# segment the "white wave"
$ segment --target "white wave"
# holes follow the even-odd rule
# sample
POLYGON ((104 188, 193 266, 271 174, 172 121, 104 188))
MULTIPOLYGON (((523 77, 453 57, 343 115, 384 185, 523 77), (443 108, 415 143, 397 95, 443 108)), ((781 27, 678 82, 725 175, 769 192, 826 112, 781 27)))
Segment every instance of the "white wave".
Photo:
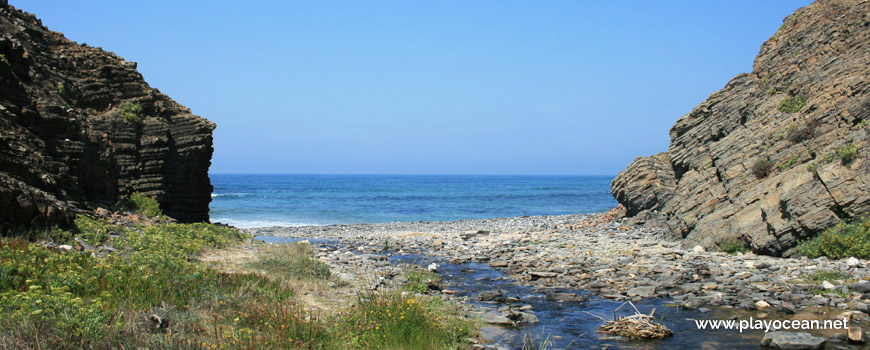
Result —
POLYGON ((212 198, 219 197, 241 197, 251 195, 251 193, 212 193, 211 196, 212 198))
POLYGON ((210 221, 214 223, 219 222, 241 228, 269 227, 274 226, 295 227, 304 226, 319 226, 318 224, 294 222, 275 220, 243 220, 228 218, 211 218, 210 221))

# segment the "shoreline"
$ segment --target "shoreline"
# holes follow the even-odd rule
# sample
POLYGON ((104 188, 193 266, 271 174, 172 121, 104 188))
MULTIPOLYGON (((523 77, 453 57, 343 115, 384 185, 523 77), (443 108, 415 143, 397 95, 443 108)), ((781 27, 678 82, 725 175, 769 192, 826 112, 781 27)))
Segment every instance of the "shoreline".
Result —
MULTIPOLYGON (((850 319, 867 324, 869 307, 863 293, 870 290, 870 263, 865 260, 850 261, 842 260, 773 257, 746 253, 729 254, 682 248, 679 241, 667 241, 658 232, 638 227, 625 227, 609 213, 548 216, 538 216, 432 222, 414 222, 288 227, 267 227, 244 229, 253 235, 309 239, 337 239, 360 253, 424 254, 455 263, 475 262, 489 264, 520 284, 553 291, 572 290, 588 292, 604 299, 640 301, 651 298, 664 298, 685 309, 714 313, 733 309, 733 314, 748 312, 783 315, 807 312, 846 312, 850 319)), ((327 260, 338 259, 326 251, 320 258, 327 260)))

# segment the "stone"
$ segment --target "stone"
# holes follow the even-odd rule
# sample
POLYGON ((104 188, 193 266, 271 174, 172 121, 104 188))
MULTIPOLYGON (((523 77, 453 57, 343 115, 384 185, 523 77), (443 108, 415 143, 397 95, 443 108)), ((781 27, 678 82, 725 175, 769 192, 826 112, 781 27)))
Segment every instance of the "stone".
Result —
POLYGON ((485 313, 483 318, 485 322, 489 324, 502 325, 513 325, 513 321, 506 317, 501 315, 495 311, 490 311, 485 313))
POLYGON ((627 291, 626 295, 630 297, 634 296, 638 296, 644 298, 652 297, 655 293, 656 286, 642 286, 640 287, 636 287, 631 289, 627 291))
POLYGON ((830 282, 826 280, 822 282, 822 287, 827 290, 832 290, 836 289, 836 286, 830 282))
POLYGON ((693 251, 696 253, 703 253, 705 252, 705 248, 703 246, 697 245, 693 247, 693 251))
POLYGON ((851 257, 847 259, 847 266, 854 268, 855 267, 860 267, 861 265, 861 261, 854 257, 851 257))
POLYGON ((849 326, 847 332, 848 342, 854 344, 865 344, 867 340, 866 337, 866 333, 861 327, 857 326, 849 326))
POLYGON ((437 272, 438 270, 438 266, 437 264, 433 262, 427 266, 427 271, 432 272, 437 272))
POLYGON ((557 276, 558 274, 554 272, 536 271, 531 271, 533 272, 529 272, 529 274, 533 279, 544 278, 551 278, 557 276))
POLYGON ((798 332, 775 331, 766 333, 761 341, 761 346, 784 350, 809 350, 822 349, 826 343, 827 339, 820 337, 815 337, 808 333, 798 332))
POLYGON ((826 154, 836 154, 837 147, 867 143, 868 128, 852 129, 870 113, 870 89, 864 89, 870 82, 869 54, 865 49, 870 43, 870 26, 850 28, 848 38, 841 35, 843 23, 865 23, 864 14, 870 13, 870 2, 848 1, 835 6, 824 2, 815 2, 796 11, 775 34, 762 44, 750 73, 738 75, 677 121, 670 129, 669 150, 647 157, 638 157, 611 182, 611 193, 624 208, 631 222, 637 219, 647 227, 663 228, 663 237, 682 239, 684 247, 702 246, 712 251, 728 241, 748 242, 753 252, 781 256, 799 243, 844 219, 870 214, 870 193, 865 189, 870 177, 867 167, 870 150, 861 146, 852 161, 830 160, 826 154), (790 100, 803 109, 787 110, 778 106, 790 100))
POLYGON ((760 300, 756 302, 755 305, 758 310, 763 310, 769 308, 771 305, 765 301, 761 300, 760 300))
POLYGON ((490 266, 494 268, 504 268, 509 266, 509 265, 508 261, 502 260, 497 260, 489 263, 490 266))
POLYGON ((853 291, 864 293, 870 292, 870 282, 866 281, 858 281, 860 282, 853 283, 848 285, 848 288, 853 291))

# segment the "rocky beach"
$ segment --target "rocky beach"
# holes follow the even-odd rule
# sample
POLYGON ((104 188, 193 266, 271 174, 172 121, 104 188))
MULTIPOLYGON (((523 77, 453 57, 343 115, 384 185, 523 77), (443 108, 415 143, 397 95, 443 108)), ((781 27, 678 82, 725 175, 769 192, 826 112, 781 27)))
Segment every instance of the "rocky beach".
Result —
MULTIPOLYGON (((392 257, 414 256, 419 268, 437 270, 425 257, 454 264, 478 263, 503 272, 507 279, 541 293, 552 303, 569 302, 568 307, 583 309, 587 298, 642 303, 653 300, 666 307, 695 311, 694 318, 732 319, 753 317, 757 319, 793 319, 802 315, 817 319, 849 318, 855 326, 868 324, 868 303, 864 292, 870 291, 868 261, 855 259, 833 260, 825 258, 780 258, 740 252, 732 254, 706 250, 700 246, 683 247, 680 242, 663 239, 662 234, 653 230, 623 225, 622 220, 612 211, 606 214, 518 217, 481 220, 255 228, 247 231, 257 236, 307 239, 317 246, 319 242, 330 242, 329 248, 322 244, 317 256, 350 280, 368 279, 363 283, 373 289, 388 287, 402 275, 392 257)), ((489 324, 516 325, 528 321, 535 311, 524 304, 521 296, 507 294, 494 283, 493 289, 461 296, 448 285, 431 293, 441 294, 443 299, 463 303, 471 301, 497 301, 491 307, 477 308, 477 313, 489 324)), ((845 343, 844 332, 814 332, 835 343, 845 343)), ((764 335, 758 332, 756 342, 764 335)))

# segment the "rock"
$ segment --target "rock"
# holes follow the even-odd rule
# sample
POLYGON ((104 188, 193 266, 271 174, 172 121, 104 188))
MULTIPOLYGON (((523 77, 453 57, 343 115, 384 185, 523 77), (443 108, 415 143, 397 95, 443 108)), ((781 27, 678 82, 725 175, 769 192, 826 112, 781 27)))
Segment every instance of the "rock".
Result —
POLYGON ((771 305, 765 301, 761 300, 760 300, 756 302, 755 305, 758 310, 763 310, 769 308, 771 305))
POLYGON ((728 241, 747 241, 755 252, 781 256, 801 240, 814 235, 844 219, 860 216, 870 212, 870 193, 865 189, 870 177, 867 167, 870 149, 860 146, 853 158, 846 161, 832 160, 825 154, 835 154, 838 146, 866 144, 868 129, 852 129, 870 113, 870 88, 870 65, 865 64, 870 56, 865 48, 870 44, 870 26, 850 28, 848 38, 842 37, 843 23, 865 23, 864 14, 870 13, 870 2, 851 1, 835 5, 824 2, 815 2, 796 11, 770 39, 763 43, 750 73, 738 75, 677 121, 670 130, 670 144, 666 152, 636 159, 612 181, 610 191, 631 218, 643 217, 644 222, 666 227, 665 237, 682 238, 684 247, 702 246, 711 250, 728 241))
POLYGON ((554 272, 534 271, 528 273, 531 277, 532 275, 532 279, 545 278, 551 278, 557 276, 558 274, 554 272))
POLYGON ((135 191, 158 199, 164 214, 184 222, 207 221, 212 190, 208 174, 212 152, 212 133, 216 124, 192 114, 190 110, 148 85, 132 63, 101 49, 78 44, 47 28, 36 17, 7 6, 0 13, 0 25, 3 29, 2 47, 6 58, 0 71, 0 86, 3 102, 0 112, 0 127, 3 131, 0 176, 0 234, 17 226, 70 226, 75 215, 93 212, 101 202, 112 204, 135 191))
POLYGON ((794 332, 774 331, 766 333, 761 341, 761 346, 785 350, 799 350, 808 349, 806 350, 823 349, 827 339, 820 337, 815 337, 808 333, 800 332, 794 332))
POLYGON ((855 267, 860 267, 861 263, 858 259, 854 257, 851 257, 847 259, 847 266, 854 268, 855 267))
POLYGON ((547 293, 546 296, 547 300, 554 302, 584 302, 588 299, 585 296, 574 293, 547 293))
POLYGON ((860 302, 856 302, 855 305, 855 310, 857 310, 866 313, 870 313, 870 305, 866 304, 868 303, 860 302))
POLYGON ((703 246, 697 245, 693 247, 693 251, 696 253, 703 253, 705 252, 705 248, 703 246))
POLYGON ((438 266, 437 264, 433 262, 427 266, 427 271, 432 272, 437 272, 438 270, 438 266))
POLYGON ((500 290, 493 290, 491 291, 486 291, 478 293, 478 300, 483 301, 494 301, 503 302, 506 300, 504 296, 504 291, 500 290))
POLYGON ((853 283, 848 285, 848 288, 853 291, 864 293, 870 292, 870 282, 866 281, 858 281, 860 282, 853 283))
POLYGON ((489 324, 502 325, 513 325, 513 321, 506 317, 501 315, 495 311, 490 311, 485 313, 483 318, 485 322, 489 324))
POLYGON ((830 282, 826 280, 822 282, 822 287, 827 290, 831 290, 836 289, 836 286, 830 282))
POLYGON ((79 247, 81 247, 81 250, 86 251, 94 251, 97 249, 85 241, 78 237, 73 238, 77 244, 78 242, 79 247))
POLYGON ((640 287, 636 287, 631 289, 627 291, 626 295, 630 297, 634 296, 638 296, 644 298, 652 297, 655 293, 656 286, 642 286, 640 287))
POLYGON ((498 260, 496 261, 491 261, 489 265, 494 268, 503 268, 508 267, 509 263, 507 261, 503 260, 498 260))
POLYGON ((849 326, 847 332, 848 342, 855 344, 865 344, 867 339, 866 338, 866 334, 864 330, 860 327, 856 326, 849 326))

